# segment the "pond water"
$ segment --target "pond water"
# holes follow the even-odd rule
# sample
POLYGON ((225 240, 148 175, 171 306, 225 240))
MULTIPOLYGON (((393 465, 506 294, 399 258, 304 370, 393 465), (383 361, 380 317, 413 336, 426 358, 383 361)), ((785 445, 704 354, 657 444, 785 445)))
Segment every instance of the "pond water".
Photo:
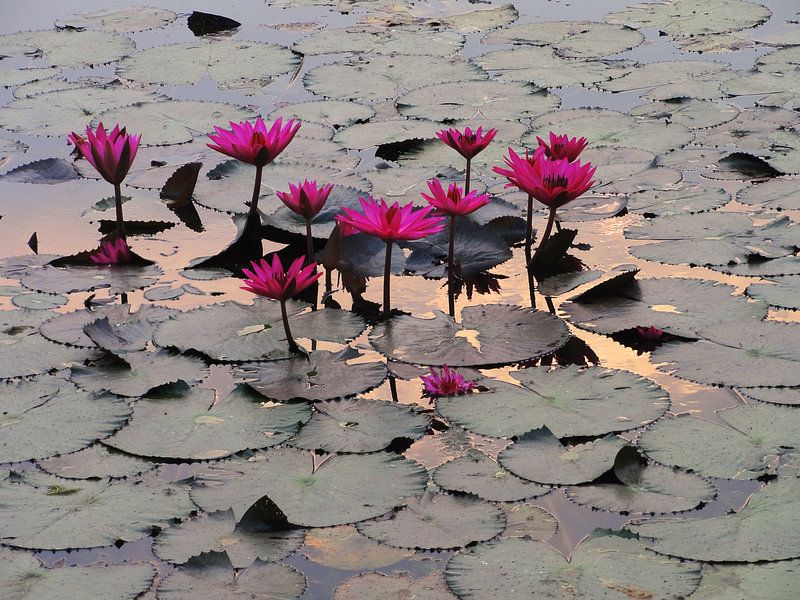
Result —
MULTIPOLYGON (((4 2, 0 34, 0 351, 0 584, 16 598, 133 598, 552 598, 796 598, 799 587, 800 347, 798 332, 800 169, 800 7, 792 0, 635 3, 631 1, 293 0, 152 0, 144 10, 136 1, 4 2), (291 259, 305 254, 304 227, 273 194, 305 178, 334 183, 336 190, 313 226, 317 258, 334 261, 324 308, 292 303, 290 323, 308 358, 289 356, 274 304, 242 290, 239 269, 189 269, 199 258, 220 255, 243 228, 255 172, 205 148, 211 126, 256 117, 301 117, 301 131, 279 159, 265 168, 259 203, 264 253, 291 259), (464 181, 464 159, 436 139, 436 131, 449 126, 496 127, 498 137, 472 162, 472 184, 493 200, 461 226, 456 248, 463 281, 454 323, 447 315, 446 238, 395 250, 391 308, 404 312, 381 324, 383 246, 363 237, 342 240, 340 257, 328 241, 338 206, 355 206, 360 194, 424 205, 425 180, 464 181), (533 312, 523 244, 527 197, 493 173, 508 148, 533 148, 551 130, 589 138, 583 158, 597 166, 595 188, 557 213, 563 251, 537 273, 533 312), (130 247, 153 264, 141 267, 50 266, 49 261, 93 250, 114 227, 113 188, 70 151, 65 135, 101 120, 143 133, 141 149, 122 189, 130 247), (480 384, 476 392, 433 400, 424 396, 421 375, 447 362, 480 384), (202 162, 188 207, 171 211, 158 194, 174 171, 189 162, 202 162), (241 25, 213 35, 196 36, 187 24, 193 10, 226 16, 241 25)), ((542 232, 548 215, 540 204, 533 220, 542 232)))

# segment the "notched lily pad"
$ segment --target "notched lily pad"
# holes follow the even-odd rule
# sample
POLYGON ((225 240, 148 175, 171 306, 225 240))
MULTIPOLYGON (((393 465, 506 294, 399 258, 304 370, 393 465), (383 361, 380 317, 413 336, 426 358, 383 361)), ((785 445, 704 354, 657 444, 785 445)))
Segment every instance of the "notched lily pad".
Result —
POLYGON ((119 452, 102 444, 98 443, 77 452, 56 456, 42 460, 37 460, 37 465, 48 473, 66 479, 89 479, 124 478, 150 471, 157 465, 140 458, 119 452))
POLYGON ((352 525, 339 526, 313 529, 307 532, 305 543, 298 551, 311 561, 329 568, 350 571, 377 569, 393 565, 410 556, 413 552, 378 543, 363 535, 352 525))
POLYGON ((448 590, 442 578, 441 573, 433 572, 417 579, 405 574, 391 575, 375 572, 362 574, 352 577, 339 585, 334 592, 333 600, 377 600, 383 598, 418 598, 428 600, 455 600, 455 596, 448 590))
POLYGON ((147 287, 155 283, 163 273, 157 265, 141 266, 127 266, 123 265, 103 266, 80 266, 58 267, 49 265, 41 268, 28 271, 20 279, 22 285, 35 291, 54 294, 59 294, 90 291, 107 288, 114 294, 129 292, 147 287))

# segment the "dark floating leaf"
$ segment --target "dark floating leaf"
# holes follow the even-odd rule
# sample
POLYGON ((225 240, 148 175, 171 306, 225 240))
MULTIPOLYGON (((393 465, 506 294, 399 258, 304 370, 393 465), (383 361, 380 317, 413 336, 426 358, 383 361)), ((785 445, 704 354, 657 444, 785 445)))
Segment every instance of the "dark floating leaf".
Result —
POLYGON ((36 232, 34 232, 29 239, 27 244, 30 249, 36 254, 38 254, 38 237, 36 232))
POLYGON ((181 166, 171 175, 162 188, 159 195, 171 210, 175 211, 184 207, 191 202, 192 196, 202 164, 199 162, 192 162, 181 166))
MULTIPOLYGON (((326 245, 323 260, 326 268, 334 268, 353 277, 377 277, 384 275, 385 267, 386 243, 374 236, 366 234, 357 234, 342 236, 337 228, 326 245)), ((406 266, 406 257, 402 248, 395 244, 392 248, 392 262, 391 269, 394 274, 404 273, 406 266)))
POLYGON ((0 181, 5 182, 40 184, 56 184, 77 179, 80 177, 72 161, 54 158, 47 158, 23 165, 0 175, 0 181))
POLYGON ((462 323, 457 323, 440 311, 436 311, 433 320, 409 316, 400 316, 376 326, 370 335, 370 340, 379 351, 393 360, 424 365, 477 366, 501 365, 524 361, 553 352, 566 343, 569 333, 565 323, 548 313, 507 305, 480 305, 465 307, 461 313, 462 323))
POLYGON ((198 11, 193 11, 189 16, 187 20, 187 24, 189 28, 195 36, 201 36, 214 34, 235 29, 241 26, 241 23, 227 17, 198 11))
POLYGON ((152 338, 153 328, 151 322, 138 320, 120 325, 112 325, 107 316, 96 320, 84 326, 84 333, 99 348, 115 354, 121 354, 143 350, 152 338))
POLYGON ((262 258, 263 252, 261 219, 257 213, 247 214, 247 216, 237 214, 233 219, 237 229, 237 236, 231 244, 216 255, 194 261, 187 268, 185 272, 221 268, 227 269, 233 272, 238 272, 243 267, 249 267, 251 261, 256 261, 262 258))

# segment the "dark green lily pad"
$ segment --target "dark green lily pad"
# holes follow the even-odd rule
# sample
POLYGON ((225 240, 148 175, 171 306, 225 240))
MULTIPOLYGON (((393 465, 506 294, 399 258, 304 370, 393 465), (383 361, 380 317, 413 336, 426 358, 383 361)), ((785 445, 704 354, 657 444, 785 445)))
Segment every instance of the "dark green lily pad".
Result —
POLYGON ((462 599, 502 598, 506 600, 530 600, 532 590, 553 598, 596 600, 643 598, 658 598, 662 600, 679 600, 692 594, 700 579, 700 568, 697 564, 668 558, 644 550, 636 540, 623 534, 601 531, 596 531, 580 543, 567 562, 555 549, 545 543, 515 538, 480 545, 455 555, 448 562, 445 575, 448 586, 462 599))
POLYGON ((470 450, 466 455, 445 463, 437 468, 433 473, 434 482, 441 487, 448 490, 473 494, 485 500, 497 502, 511 502, 540 496, 550 491, 550 488, 522 479, 504 469, 496 462, 478 450, 470 450))
POLYGON ((0 418, 0 462, 18 462, 77 451, 100 439, 105 438, 124 425, 132 413, 130 407, 120 399, 112 396, 93 396, 78 389, 66 381, 48 377, 43 377, 36 380, 2 384, 0 388, 0 396, 3 412, 0 418))
POLYGON ((99 442, 77 452, 56 456, 42 460, 37 460, 37 465, 49 474, 68 479, 92 479, 123 478, 147 472, 155 468, 157 464, 113 450, 99 442))
MULTIPOLYGON (((428 418, 401 404, 361 398, 324 401, 314 405, 314 411, 310 421, 304 425, 296 436, 290 440, 291 445, 310 450, 320 450, 330 453, 366 453, 379 451, 387 447, 396 439, 405 439, 414 440, 425 434, 428 426, 428 418)), ((352 373, 347 377, 356 377, 352 373)))
POLYGON ((792 478, 774 480, 750 497, 746 505, 736 512, 729 512, 719 516, 700 519, 695 518, 663 519, 629 525, 629 529, 639 536, 645 546, 662 554, 695 560, 715 562, 754 562, 780 560, 797 557, 800 552, 800 518, 798 510, 800 503, 800 480, 792 478))
POLYGON ((153 547, 154 554, 163 560, 177 564, 184 564, 200 554, 208 552, 225 552, 233 567, 239 569, 248 567, 256 560, 267 562, 276 562, 284 558, 296 550, 303 544, 304 536, 303 530, 299 528, 280 529, 265 521, 247 516, 241 521, 237 523, 232 511, 228 510, 186 520, 165 530, 157 537, 153 547))
POLYGON ((440 398, 437 402, 437 411, 447 419, 477 433, 494 437, 513 437, 546 426, 558 437, 594 436, 636 428, 661 417, 669 407, 669 398, 664 390, 651 381, 629 372, 598 367, 585 368, 571 366, 551 370, 535 367, 513 372, 512 376, 522 384, 517 386, 497 381, 485 382, 491 391, 466 395, 440 398))
POLYGON ((140 399, 135 405, 130 423, 106 442, 109 446, 138 456, 168 459, 203 460, 222 458, 243 450, 264 448, 283 442, 296 432, 300 424, 311 418, 309 407, 306 403, 283 404, 271 402, 259 402, 259 396, 242 386, 237 388, 226 397, 215 402, 215 390, 196 388, 182 395, 166 393, 140 399))
POLYGON ((450 495, 426 493, 419 497, 407 500, 404 508, 384 518, 359 524, 358 528, 361 533, 377 541, 398 547, 430 549, 448 549, 462 547, 475 543, 492 539, 505 529, 505 514, 498 507, 469 495, 450 495))
POLYGON ((166 527, 173 519, 185 517, 195 508, 190 499, 187 486, 171 484, 157 478, 146 478, 139 481, 125 480, 80 481, 64 479, 33 471, 25 471, 16 478, 0 481, 0 538, 5 544, 23 548, 42 549, 86 548, 110 545, 118 541, 132 541, 150 535, 153 527, 166 527))
POLYGON ((717 412, 719 422, 713 422, 692 416, 661 420, 640 435, 639 446, 647 455, 661 464, 687 468, 706 476, 729 479, 754 479, 772 475, 796 477, 800 474, 800 415, 794 408, 762 404, 749 404, 717 412))
POLYGON ((412 555, 412 551, 399 549, 385 544, 380 544, 363 535, 352 525, 337 526, 313 529, 307 531, 305 544, 299 551, 311 561, 329 568, 350 571, 377 569, 395 564, 412 555))
POLYGON ((281 510, 291 524, 311 527, 324 527, 346 524, 376 517, 402 505, 405 498, 421 493, 428 479, 424 469, 415 462, 387 453, 352 455, 338 455, 326 459, 316 458, 313 453, 291 448, 284 448, 265 451, 248 460, 238 459, 214 464, 196 478, 196 484, 192 492, 192 499, 204 510, 209 511, 233 509, 237 519, 265 495, 281 510))
POLYGON ((644 463, 635 448, 625 446, 617 455, 614 465, 614 475, 619 482, 569 487, 566 493, 573 500, 579 503, 603 510, 628 513, 662 513, 686 511, 711 501, 717 496, 717 490, 711 483, 696 475, 655 464, 644 463))
MULTIPOLYGON (((249 361, 291 357, 282 327, 280 303, 268 299, 256 298, 253 304, 245 305, 230 301, 185 312, 170 320, 161 324, 155 335, 156 344, 163 347, 175 347, 182 351, 195 350, 203 353, 215 360, 230 361, 249 361)), ((353 313, 331 309, 303 312, 308 306, 301 303, 289 301, 287 307, 293 337, 344 343, 357 337, 364 330, 364 322, 353 313)))
POLYGON ((728 203, 731 197, 723 188, 710 188, 697 184, 683 183, 672 189, 660 190, 646 190, 629 197, 627 207, 629 211, 642 214, 646 217, 659 217, 711 211, 721 207, 728 203))
POLYGON ((616 456, 626 442, 615 435, 611 434, 593 441, 566 447, 545 426, 527 433, 501 452, 498 457, 500 464, 513 473, 531 481, 548 484, 574 484, 593 481, 613 468, 616 456))

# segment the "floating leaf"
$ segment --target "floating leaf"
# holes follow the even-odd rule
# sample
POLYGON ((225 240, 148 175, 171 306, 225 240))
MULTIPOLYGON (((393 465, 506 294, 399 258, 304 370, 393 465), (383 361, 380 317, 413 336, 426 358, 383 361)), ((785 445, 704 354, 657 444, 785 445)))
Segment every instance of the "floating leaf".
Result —
POLYGON ((461 547, 474 543, 488 540, 498 535, 505 527, 505 517, 503 511, 491 504, 468 495, 448 495, 427 493, 417 498, 407 499, 405 507, 385 518, 363 523, 357 526, 361 533, 377 541, 398 547, 430 549, 447 549, 461 547))
POLYGON ((118 452, 98 443, 77 452, 62 455, 37 461, 37 465, 49 474, 68 479, 91 479, 124 478, 143 473, 153 469, 157 466, 140 458, 118 452))
POLYGON ((500 453, 498 459, 501 465, 513 473, 531 481, 552 484, 575 484, 594 480, 613 468, 616 456, 625 443, 623 439, 611 434, 593 441, 568 447, 563 445, 545 426, 527 433, 500 453))
POLYGON ((16 307, 33 310, 49 310, 57 308, 67 304, 68 300, 65 296, 48 294, 32 293, 24 293, 13 297, 12 302, 16 307))
POLYGON ((56 294, 70 293, 108 288, 113 294, 124 293, 150 286, 155 283, 163 272, 157 265, 139 266, 116 265, 110 266, 80 266, 58 267, 49 265, 44 267, 27 272, 19 279, 23 286, 35 291, 56 294))
POLYGON ((427 139, 435 139, 437 131, 441 129, 441 124, 430 121, 425 121, 417 119, 392 119, 352 125, 338 132, 334 136, 333 140, 348 149, 365 149, 375 146, 427 139))
POLYGON ((417 598, 427 600, 455 600, 456 598, 447 588, 440 573, 433 573, 417 579, 405 574, 391 575, 375 572, 357 575, 341 583, 336 589, 333 596, 333 600, 379 600, 389 598, 417 598))
POLYGON ((367 53, 378 55, 418 55, 446 57, 457 53, 463 45, 464 37, 455 32, 444 29, 436 29, 416 27, 393 27, 389 28, 356 26, 345 28, 326 28, 302 38, 294 44, 293 51, 308 56, 336 53, 367 53))
POLYGON ((356 455, 337 455, 327 459, 315 469, 314 453, 288 448, 263 452, 248 460, 237 459, 212 465, 197 478, 192 497, 202 509, 208 511, 233 509, 237 519, 265 495, 284 513, 290 523, 310 527, 323 527, 346 524, 376 517, 402 505, 405 498, 421 493, 427 480, 424 469, 416 463, 387 453, 356 455))
POLYGON ((304 123, 319 123, 336 129, 367 121, 375 115, 375 111, 372 107, 352 102, 333 100, 313 100, 315 101, 302 102, 283 106, 270 113, 270 119, 280 117, 285 120, 292 119, 299 119, 304 123))
MULTIPOLYGON (((113 33, 94 31, 78 31, 62 29, 12 33, 0 36, 0 55, 18 58, 42 57, 40 64, 69 68, 80 68, 89 65, 98 65, 110 63, 135 52, 134 42, 125 36, 113 33)), ((54 115, 59 111, 53 111, 54 115)))
POLYGON ((707 564, 703 566, 702 579, 698 588, 691 596, 691 600, 771 600, 784 597, 789 599, 800 587, 800 560, 778 562, 730 565, 722 564, 707 564))
POLYGON ((738 202, 747 205, 755 205, 762 210, 800 210, 800 192, 797 187, 800 180, 795 178, 777 177, 764 182, 745 187, 738 192, 736 198, 738 202))
POLYGON ((125 9, 99 11, 94 13, 84 14, 56 20, 55 26, 60 29, 64 28, 78 30, 88 29, 119 33, 129 33, 159 28, 167 25, 175 20, 177 16, 174 12, 164 9, 139 6, 125 9))
POLYGON ((7 182, 41 184, 56 184, 72 180, 77 179, 79 176, 72 162, 63 159, 49 158, 32 162, 21 166, 7 172, 0 177, 0 181, 7 182))
POLYGON ((529 600, 532 589, 554 598, 580 598, 588 600, 605 600, 611 598, 657 598, 665 600, 676 600, 687 597, 696 588, 700 578, 700 565, 667 558, 644 550, 640 544, 624 534, 596 531, 583 540, 567 562, 562 555, 545 543, 515 538, 480 545, 455 555, 448 561, 445 576, 448 585, 461 599, 500 598, 507 600, 529 600))
POLYGON ((354 526, 349 525, 308 530, 304 544, 299 551, 311 561, 329 568, 350 571, 372 569, 377 569, 395 564, 410 556, 413 552, 392 547, 385 544, 380 544, 360 534, 354 526))
POLYGON ((645 546, 660 553, 695 560, 719 562, 754 562, 778 560, 797 557, 800 552, 800 520, 797 509, 800 504, 800 480, 793 478, 785 478, 770 483, 750 497, 743 509, 708 518, 675 518, 636 523, 627 527, 639 536, 645 546))
POLYGON ((738 115, 739 111, 736 107, 729 105, 688 98, 680 100, 672 100, 668 102, 653 102, 635 107, 629 113, 635 116, 661 120, 682 125, 691 129, 703 129, 717 126, 732 120, 738 115))
POLYGON ((764 284, 753 284, 747 287, 745 292, 748 296, 768 303, 773 306, 794 310, 800 310, 800 276, 796 275, 770 277, 770 281, 765 281, 764 284))
POLYGON ((485 382, 491 391, 458 396, 444 397, 437 400, 437 410, 445 418, 474 432, 495 437, 512 437, 545 426, 558 437, 594 436, 636 428, 661 417, 669 407, 669 398, 664 390, 651 381, 629 372, 596 367, 570 366, 551 370, 533 367, 511 373, 521 386, 497 381, 485 382))
POLYGON ((424 365, 448 365, 456 367, 498 365, 519 362, 554 352, 566 342, 569 336, 566 324, 548 313, 507 305, 479 305, 466 307, 461 312, 462 323, 457 323, 440 311, 434 311, 434 319, 427 319, 403 315, 376 326, 370 335, 370 340, 379 351, 393 360, 424 365))
POLYGON ((730 196, 723 188, 710 188, 697 184, 682 183, 673 189, 659 190, 646 190, 631 196, 628 200, 627 208, 631 212, 642 214, 646 217, 653 217, 670 216, 711 211, 724 206, 730 200, 730 196))
POLYGON ((772 404, 787 405, 800 405, 800 389, 796 388, 784 388, 739 388, 739 392, 754 400, 765 402, 772 404))
POLYGON ((558 522, 550 513, 530 502, 507 502, 499 505, 505 513, 507 522, 506 529, 501 533, 500 538, 523 538, 529 540, 546 540, 553 536, 558 528, 558 522))

